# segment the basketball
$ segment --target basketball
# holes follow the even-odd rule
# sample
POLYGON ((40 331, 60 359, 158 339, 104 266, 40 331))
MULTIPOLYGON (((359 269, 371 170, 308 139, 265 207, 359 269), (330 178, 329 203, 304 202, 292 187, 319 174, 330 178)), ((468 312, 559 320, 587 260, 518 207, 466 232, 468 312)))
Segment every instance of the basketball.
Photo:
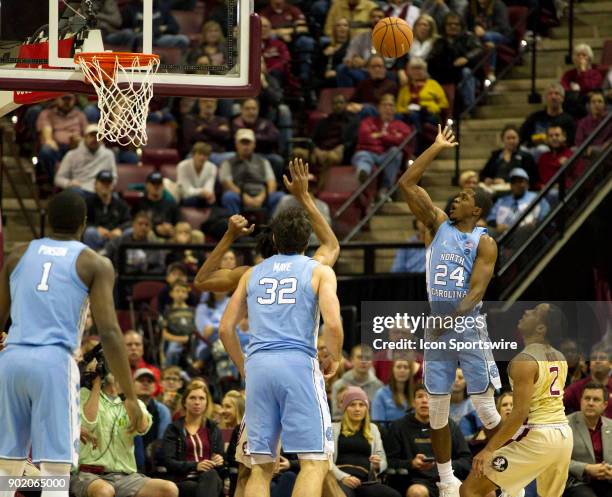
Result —
POLYGON ((374 28, 372 35, 372 42, 376 51, 385 57, 396 58, 403 56, 409 51, 413 40, 413 33, 407 22, 400 18, 396 17, 387 17, 379 21, 374 28))

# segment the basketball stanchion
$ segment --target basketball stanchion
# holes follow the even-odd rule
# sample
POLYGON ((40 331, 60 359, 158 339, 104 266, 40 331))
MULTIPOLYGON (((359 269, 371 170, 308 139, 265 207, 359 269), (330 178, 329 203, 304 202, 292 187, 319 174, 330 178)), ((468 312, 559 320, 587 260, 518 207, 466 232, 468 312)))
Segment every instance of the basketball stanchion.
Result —
POLYGON ((106 140, 125 146, 131 144, 138 148, 147 143, 146 125, 150 101, 153 96, 153 75, 157 72, 160 62, 159 56, 152 54, 121 52, 78 53, 74 59, 81 67, 87 82, 93 85, 98 97, 98 106, 100 110, 100 119, 98 125, 98 140, 106 140), (140 80, 136 83, 135 76, 139 76, 140 80))

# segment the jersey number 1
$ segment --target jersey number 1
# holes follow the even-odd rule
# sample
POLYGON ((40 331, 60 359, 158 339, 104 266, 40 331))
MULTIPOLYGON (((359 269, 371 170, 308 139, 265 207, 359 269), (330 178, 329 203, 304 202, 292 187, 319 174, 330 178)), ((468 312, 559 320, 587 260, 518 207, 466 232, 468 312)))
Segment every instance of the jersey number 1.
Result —
POLYGON ((48 282, 51 268, 52 267, 52 263, 51 262, 47 262, 43 264, 43 273, 40 281, 37 287, 36 286, 37 291, 45 292, 49 290, 48 282))

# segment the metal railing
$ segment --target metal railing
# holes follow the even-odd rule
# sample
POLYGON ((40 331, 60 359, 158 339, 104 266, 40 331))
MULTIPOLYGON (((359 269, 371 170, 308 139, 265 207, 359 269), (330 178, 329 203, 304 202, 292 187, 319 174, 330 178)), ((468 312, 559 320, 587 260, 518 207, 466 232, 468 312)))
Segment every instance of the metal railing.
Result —
POLYGON ((535 266, 548 248, 565 234, 567 227, 583 209, 588 202, 612 177, 612 143, 608 143, 592 160, 585 157, 594 140, 607 131, 612 124, 612 113, 609 113, 539 193, 526 210, 522 212, 512 225, 498 240, 499 254, 498 268, 495 273, 499 299, 502 299, 509 295, 523 279, 535 266), (534 226, 526 227, 528 219, 537 219, 537 214, 544 204, 552 203, 551 211, 534 226))

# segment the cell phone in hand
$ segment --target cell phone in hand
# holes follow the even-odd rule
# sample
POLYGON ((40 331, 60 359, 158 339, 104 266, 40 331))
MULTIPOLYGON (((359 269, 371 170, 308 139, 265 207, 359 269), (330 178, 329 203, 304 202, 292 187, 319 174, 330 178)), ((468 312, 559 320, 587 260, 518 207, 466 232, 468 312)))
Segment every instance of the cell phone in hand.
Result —
POLYGON ((425 457, 421 460, 426 463, 431 463, 435 462, 435 457, 425 457))

